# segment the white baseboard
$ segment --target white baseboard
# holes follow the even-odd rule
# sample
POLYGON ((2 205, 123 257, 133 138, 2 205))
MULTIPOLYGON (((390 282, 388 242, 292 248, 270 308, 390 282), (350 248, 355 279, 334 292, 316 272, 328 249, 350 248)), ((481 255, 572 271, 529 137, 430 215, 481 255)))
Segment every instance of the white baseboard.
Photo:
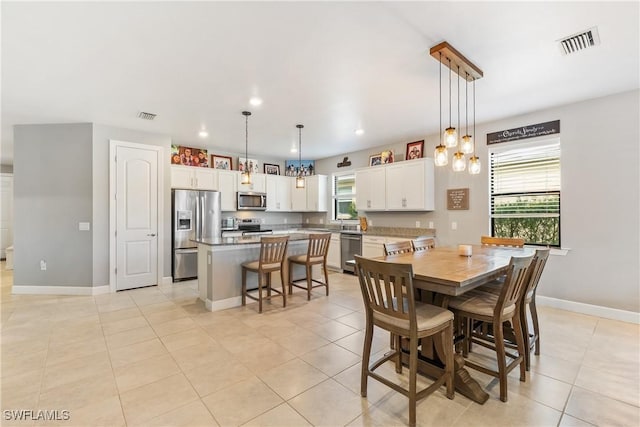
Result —
POLYGON ((93 287, 87 286, 88 287, 74 286, 28 286, 12 285, 12 294, 29 295, 69 295, 88 296, 106 294, 111 292, 109 285, 93 287))
POLYGON ((537 295, 536 298, 536 302, 541 306, 546 306, 589 315, 615 320, 627 322, 636 324, 640 324, 640 313, 622 310, 606 307, 576 302, 548 297, 537 295))
POLYGON ((167 276, 169 277, 163 277, 161 283, 164 285, 169 285, 173 283, 173 280, 172 276, 167 276))
POLYGON ((234 297, 222 300, 214 301, 207 299, 205 303, 207 310, 212 311, 218 311, 226 309, 240 306, 242 303, 242 296, 234 297))

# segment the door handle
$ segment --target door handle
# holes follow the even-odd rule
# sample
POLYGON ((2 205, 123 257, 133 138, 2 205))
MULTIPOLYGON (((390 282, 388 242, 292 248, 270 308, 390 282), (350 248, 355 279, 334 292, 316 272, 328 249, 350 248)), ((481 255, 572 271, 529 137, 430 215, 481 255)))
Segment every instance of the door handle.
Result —
POLYGON ((154 237, 157 235, 154 233, 151 234, 147 234, 147 236, 154 237))

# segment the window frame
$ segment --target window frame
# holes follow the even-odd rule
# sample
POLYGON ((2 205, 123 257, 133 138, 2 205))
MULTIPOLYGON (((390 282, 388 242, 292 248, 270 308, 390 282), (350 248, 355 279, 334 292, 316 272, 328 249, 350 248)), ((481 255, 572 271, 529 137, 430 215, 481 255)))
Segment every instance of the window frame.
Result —
POLYGON ((357 189, 357 185, 355 181, 355 170, 350 170, 348 171, 338 172, 334 172, 331 176, 331 202, 332 206, 331 211, 331 218, 330 222, 334 223, 355 222, 359 221, 357 218, 351 219, 336 219, 337 211, 337 203, 338 199, 348 198, 352 198, 355 200, 357 189), (354 182, 354 192, 349 194, 337 196, 336 192, 336 182, 337 178, 345 176, 353 176, 354 182))
MULTIPOLYGON (((488 209, 489 227, 492 236, 495 236, 495 218, 493 212, 494 203, 493 184, 493 168, 492 155, 515 150, 533 148, 557 143, 560 151, 559 169, 560 179, 560 189, 554 190, 527 191, 504 193, 498 193, 497 196, 540 195, 558 195, 558 244, 544 243, 533 243, 525 241, 525 245, 530 246, 555 248, 560 249, 562 244, 562 148, 560 135, 551 138, 547 137, 536 138, 525 142, 521 141, 514 141, 507 143, 497 144, 495 147, 489 146, 487 158, 488 176, 488 209)), ((542 215, 537 217, 543 217, 542 215)))

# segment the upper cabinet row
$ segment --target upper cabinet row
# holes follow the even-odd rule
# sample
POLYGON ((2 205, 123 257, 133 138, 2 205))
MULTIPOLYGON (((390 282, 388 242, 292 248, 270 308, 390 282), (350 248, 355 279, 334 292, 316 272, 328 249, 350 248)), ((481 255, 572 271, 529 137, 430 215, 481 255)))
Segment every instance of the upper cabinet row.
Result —
POLYGON ((317 175, 306 177, 306 185, 304 189, 295 189, 295 178, 277 175, 252 174, 252 184, 248 185, 241 184, 241 173, 237 171, 171 165, 171 188, 193 189, 221 191, 221 203, 223 211, 236 211, 236 191, 247 191, 267 193, 267 211, 282 212, 318 212, 327 210, 327 176, 317 175))
POLYGON ((358 211, 429 211, 434 210, 434 169, 433 160, 429 158, 424 158, 385 165, 377 166, 357 170, 355 176, 357 192, 356 197, 356 207, 358 211))

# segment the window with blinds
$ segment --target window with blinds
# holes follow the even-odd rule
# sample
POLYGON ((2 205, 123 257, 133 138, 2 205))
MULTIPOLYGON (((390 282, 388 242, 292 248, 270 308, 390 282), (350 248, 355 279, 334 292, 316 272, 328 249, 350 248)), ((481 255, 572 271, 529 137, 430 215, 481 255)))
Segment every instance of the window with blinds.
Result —
POLYGON ((514 237, 523 238, 527 244, 560 247, 560 192, 561 188, 560 149, 560 141, 538 145, 492 152, 490 156, 491 200, 491 213, 492 235, 498 237, 514 237))
POLYGON ((355 183, 355 174, 351 173, 347 174, 337 174, 333 175, 333 189, 332 193, 333 197, 333 220, 346 220, 357 219, 357 211, 355 207, 356 188, 355 183))

